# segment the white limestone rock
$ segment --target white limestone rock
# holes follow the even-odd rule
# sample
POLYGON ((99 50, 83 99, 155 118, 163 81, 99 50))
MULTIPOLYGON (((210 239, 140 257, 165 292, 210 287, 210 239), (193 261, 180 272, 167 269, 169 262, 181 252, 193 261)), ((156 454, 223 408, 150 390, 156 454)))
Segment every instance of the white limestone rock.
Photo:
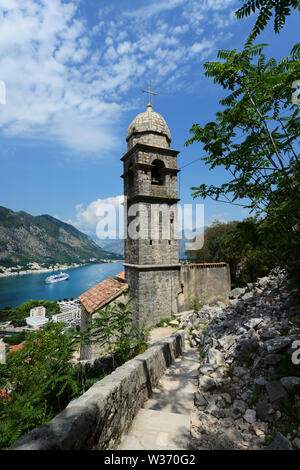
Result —
POLYGON ((252 424, 256 421, 256 411, 251 409, 247 409, 244 415, 244 419, 247 423, 252 424))
POLYGON ((218 350, 214 348, 210 348, 208 352, 208 362, 211 364, 220 364, 224 363, 224 355, 218 350))

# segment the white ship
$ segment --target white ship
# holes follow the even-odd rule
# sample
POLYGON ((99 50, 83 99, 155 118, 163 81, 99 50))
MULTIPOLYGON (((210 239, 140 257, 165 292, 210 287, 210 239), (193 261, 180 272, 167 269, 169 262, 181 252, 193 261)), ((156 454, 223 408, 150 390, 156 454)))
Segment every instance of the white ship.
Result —
POLYGON ((65 273, 60 272, 59 274, 54 274, 46 278, 45 281, 47 283, 54 283, 59 282, 65 280, 67 280, 69 277, 69 275, 65 273))

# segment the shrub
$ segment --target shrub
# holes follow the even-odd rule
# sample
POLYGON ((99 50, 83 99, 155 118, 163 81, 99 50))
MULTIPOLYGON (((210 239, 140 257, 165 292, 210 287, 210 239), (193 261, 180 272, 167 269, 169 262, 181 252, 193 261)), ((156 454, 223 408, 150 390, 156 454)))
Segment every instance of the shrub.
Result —
POLYGON ((104 348, 109 352, 113 354, 115 364, 120 365, 135 355, 144 352, 147 347, 147 341, 149 334, 149 330, 144 328, 139 328, 134 324, 132 311, 130 310, 129 306, 133 299, 125 304, 121 302, 117 302, 112 305, 107 305, 104 310, 101 309, 97 311, 97 316, 90 321, 87 328, 82 334, 82 343, 95 343, 104 348))

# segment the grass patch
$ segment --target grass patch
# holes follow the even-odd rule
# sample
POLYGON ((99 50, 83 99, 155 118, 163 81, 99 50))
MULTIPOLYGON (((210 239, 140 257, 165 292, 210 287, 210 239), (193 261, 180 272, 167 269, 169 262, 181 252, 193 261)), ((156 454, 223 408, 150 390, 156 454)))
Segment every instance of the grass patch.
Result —
POLYGON ((201 365, 204 361, 207 354, 204 350, 202 346, 200 344, 199 349, 199 361, 201 365))
POLYGON ((227 365, 226 364, 225 369, 223 374, 225 378, 230 377, 234 376, 233 375, 234 367, 234 365, 227 365))
POLYGON ((172 320, 173 319, 167 318, 165 318, 161 320, 152 327, 151 328, 151 329, 156 328, 162 327, 169 326, 169 325, 172 320))
POLYGON ((270 432, 266 436, 264 443, 264 445, 269 445, 276 436, 278 432, 292 440, 297 437, 298 433, 297 429, 300 424, 300 419, 299 410, 295 404, 289 402, 285 403, 280 401, 279 407, 282 414, 280 421, 271 424, 270 432))
POLYGON ((208 319, 207 321, 202 324, 199 328, 203 335, 204 335, 208 326, 210 322, 208 319))
POLYGON ((261 388, 257 385, 256 385, 253 391, 252 396, 248 402, 249 408, 251 408, 257 405, 261 392, 261 388))

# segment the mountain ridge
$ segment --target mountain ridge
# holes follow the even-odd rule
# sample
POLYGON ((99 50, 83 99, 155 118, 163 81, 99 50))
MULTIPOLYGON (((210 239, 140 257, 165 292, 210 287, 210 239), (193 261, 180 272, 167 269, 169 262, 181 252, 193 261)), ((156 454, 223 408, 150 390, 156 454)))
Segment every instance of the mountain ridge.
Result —
POLYGON ((63 222, 56 218, 48 214, 34 216, 24 211, 15 212, 3 206, 0 206, 0 265, 7 267, 19 265, 24 266, 36 262, 47 266, 55 264, 74 263, 83 264, 89 262, 100 262, 104 260, 117 260, 120 255, 104 250, 87 235, 81 232, 70 224, 63 222))

